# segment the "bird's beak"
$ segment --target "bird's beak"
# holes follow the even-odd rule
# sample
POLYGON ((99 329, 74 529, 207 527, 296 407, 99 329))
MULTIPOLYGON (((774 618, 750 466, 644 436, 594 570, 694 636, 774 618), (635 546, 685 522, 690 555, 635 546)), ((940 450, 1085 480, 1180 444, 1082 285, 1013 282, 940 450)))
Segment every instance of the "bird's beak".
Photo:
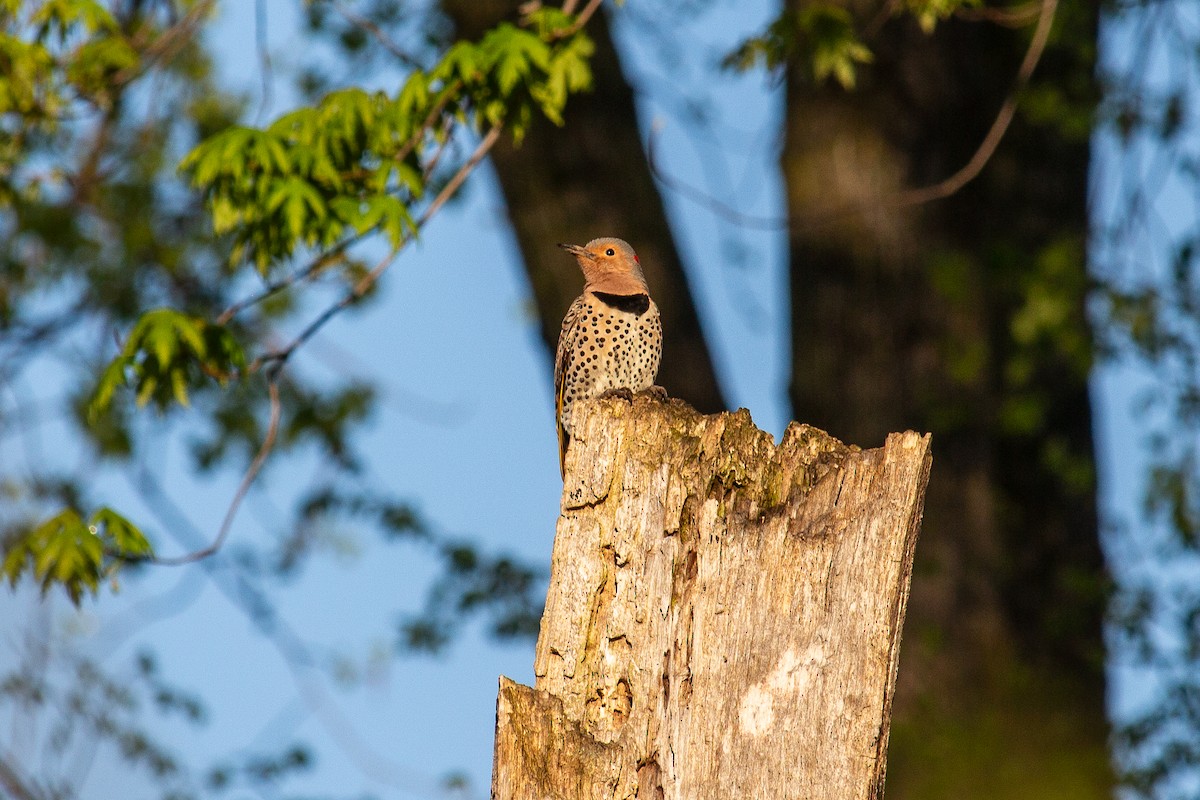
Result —
POLYGON ((576 256, 591 259, 593 258, 592 254, 587 251, 583 246, 559 243, 559 247, 576 256))

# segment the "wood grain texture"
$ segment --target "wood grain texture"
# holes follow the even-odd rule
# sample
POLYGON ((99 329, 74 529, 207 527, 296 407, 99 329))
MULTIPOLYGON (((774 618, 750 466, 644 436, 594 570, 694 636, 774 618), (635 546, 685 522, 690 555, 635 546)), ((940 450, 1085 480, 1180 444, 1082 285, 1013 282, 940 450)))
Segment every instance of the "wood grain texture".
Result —
POLYGON ((893 433, 881 449, 861 451, 806 425, 790 425, 779 447, 743 411, 703 417, 678 400, 664 403, 640 394, 632 403, 616 398, 589 401, 578 409, 535 664, 536 689, 503 682, 498 705, 493 797, 503 800, 598 798, 867 800, 881 795, 900 634, 931 458, 929 436, 893 433))

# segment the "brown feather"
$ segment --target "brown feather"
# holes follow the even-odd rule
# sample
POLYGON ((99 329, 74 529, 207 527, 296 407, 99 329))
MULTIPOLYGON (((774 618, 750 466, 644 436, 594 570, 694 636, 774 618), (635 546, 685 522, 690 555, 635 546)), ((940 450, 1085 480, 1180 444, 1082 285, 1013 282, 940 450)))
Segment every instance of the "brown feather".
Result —
POLYGON ((565 383, 565 378, 568 373, 579 319, 586 305, 585 296, 580 296, 572 303, 563 320, 556 354, 554 375, 556 424, 560 459, 560 472, 565 478, 565 457, 570 438, 562 422, 562 414, 565 383))

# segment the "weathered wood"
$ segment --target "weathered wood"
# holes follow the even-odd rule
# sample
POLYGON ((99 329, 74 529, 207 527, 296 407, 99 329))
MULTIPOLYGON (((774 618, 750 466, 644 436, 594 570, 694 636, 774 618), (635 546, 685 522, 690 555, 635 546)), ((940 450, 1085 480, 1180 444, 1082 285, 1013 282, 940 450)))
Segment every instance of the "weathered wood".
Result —
POLYGON ((624 798, 699 800, 722 798, 849 800, 881 796, 900 634, 930 460, 929 436, 893 433, 881 449, 864 451, 844 445, 817 429, 793 423, 779 445, 754 426, 747 411, 702 417, 683 403, 639 396, 631 403, 615 398, 585 403, 577 410, 546 606, 535 658, 536 689, 501 682, 492 796, 498 800, 624 798))

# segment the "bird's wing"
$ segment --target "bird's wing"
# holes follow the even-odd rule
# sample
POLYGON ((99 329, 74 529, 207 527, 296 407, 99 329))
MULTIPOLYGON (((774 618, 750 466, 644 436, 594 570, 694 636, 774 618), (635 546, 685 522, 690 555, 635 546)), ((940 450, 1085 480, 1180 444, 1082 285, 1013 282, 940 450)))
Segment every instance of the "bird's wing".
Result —
POLYGON ((565 478, 565 456, 569 441, 569 436, 562 424, 563 393, 565 382, 565 377, 570 371, 574 340, 578 330, 578 323, 585 306, 585 298, 581 296, 572 303, 563 320, 556 356, 554 378, 556 425, 559 445, 560 471, 565 478))

